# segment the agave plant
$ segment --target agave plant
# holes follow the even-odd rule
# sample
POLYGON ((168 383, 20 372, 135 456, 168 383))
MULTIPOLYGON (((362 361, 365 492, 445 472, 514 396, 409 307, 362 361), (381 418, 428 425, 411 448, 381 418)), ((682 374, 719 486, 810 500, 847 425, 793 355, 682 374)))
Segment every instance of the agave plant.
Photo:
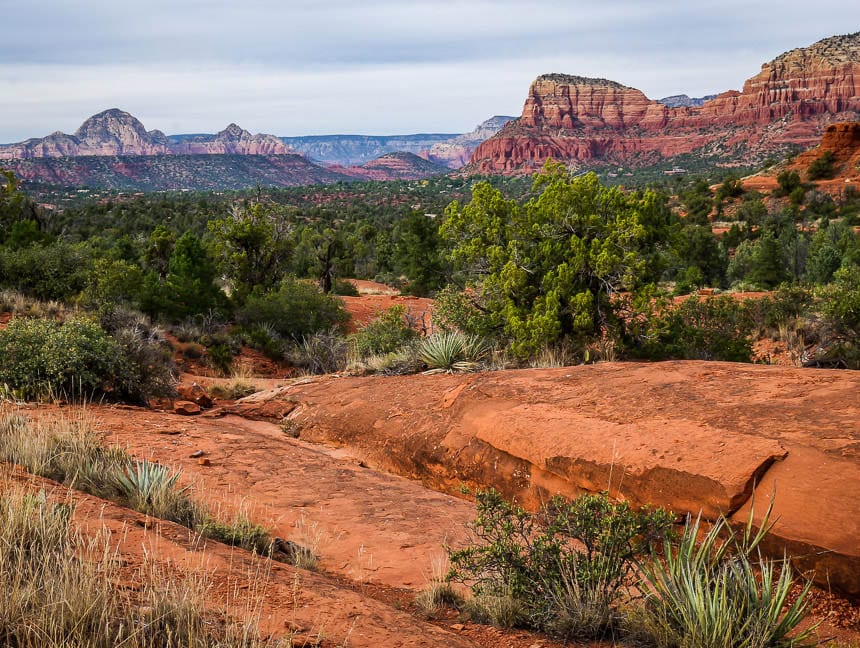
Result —
POLYGON ((449 332, 429 336, 422 341, 418 351, 420 359, 429 369, 424 374, 464 372, 476 371, 479 367, 481 362, 489 353, 490 347, 483 339, 475 335, 469 335, 459 332, 449 332))
POLYGON ((144 460, 140 461, 136 460, 126 471, 117 475, 116 480, 118 488, 136 507, 150 507, 173 497, 183 495, 190 487, 176 488, 182 470, 172 473, 168 467, 144 460))
POLYGON ((650 630, 660 644, 688 648, 772 648, 810 646, 816 626, 797 630, 809 611, 808 593, 812 583, 808 581, 794 602, 788 606, 788 597, 794 580, 789 559, 769 560, 762 557, 758 546, 773 525, 769 523, 772 501, 758 531, 754 533, 752 509, 746 525, 741 531, 734 530, 722 515, 700 542, 701 515, 694 520, 688 519, 677 546, 666 543, 663 556, 655 555, 642 566, 646 596, 646 619, 650 630))

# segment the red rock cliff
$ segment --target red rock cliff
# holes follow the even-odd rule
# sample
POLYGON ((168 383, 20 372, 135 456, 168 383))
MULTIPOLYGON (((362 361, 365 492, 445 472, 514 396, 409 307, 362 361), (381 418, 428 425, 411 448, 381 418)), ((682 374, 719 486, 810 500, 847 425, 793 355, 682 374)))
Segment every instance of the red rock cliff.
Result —
POLYGON ((763 65, 760 73, 745 82, 743 92, 727 91, 697 107, 670 108, 648 98, 640 91, 609 80, 554 74, 540 76, 532 83, 521 116, 477 148, 471 159, 471 168, 482 173, 527 172, 541 165, 547 157, 577 163, 601 161, 636 165, 700 149, 717 158, 736 159, 740 156, 763 157, 790 144, 808 147, 816 142, 827 124, 860 117, 860 33, 825 39, 809 47, 792 50, 763 65))

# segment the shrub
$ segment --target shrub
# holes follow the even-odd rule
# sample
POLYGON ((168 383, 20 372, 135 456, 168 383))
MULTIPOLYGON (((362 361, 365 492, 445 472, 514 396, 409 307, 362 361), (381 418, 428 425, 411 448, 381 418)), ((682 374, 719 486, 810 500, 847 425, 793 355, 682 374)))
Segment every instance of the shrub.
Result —
POLYGON ((728 296, 710 297, 703 299, 693 296, 678 305, 670 304, 657 305, 641 319, 632 322, 630 327, 633 335, 632 355, 652 359, 687 359, 750 362, 752 354, 752 343, 750 338, 753 324, 746 306, 728 296))
POLYGON ((251 294, 239 315, 241 321, 247 325, 268 325, 280 336, 298 341, 305 337, 334 327, 339 329, 349 318, 339 299, 323 294, 314 284, 288 279, 283 282, 277 291, 268 293, 255 292, 251 294))
POLYGON ((795 190, 801 187, 801 180, 799 174, 795 171, 784 170, 777 175, 777 181, 779 185, 778 189, 774 191, 774 195, 781 196, 786 196, 791 194, 795 190))
POLYGON ((249 328, 245 330, 246 337, 248 345, 264 354, 268 358, 275 361, 279 361, 284 358, 285 350, 284 341, 271 324, 260 324, 249 328))
POLYGON ((113 391, 122 370, 120 345, 93 321, 81 318, 72 318, 60 323, 51 320, 13 318, 5 330, 0 331, 0 355, 3 359, 0 369, 0 383, 6 383, 20 394, 21 398, 38 398, 63 395, 89 396, 113 391))
POLYGON ((479 367, 479 363, 490 353, 490 347, 484 340, 477 336, 454 331, 446 333, 435 334, 423 340, 419 346, 419 356, 428 368, 428 373, 476 371, 479 367))
POLYGON ((449 579, 470 583, 475 598, 471 606, 496 623, 523 624, 565 638, 595 638, 611 634, 617 625, 619 605, 631 583, 635 556, 649 550, 653 542, 665 537, 671 527, 671 517, 662 511, 634 511, 625 503, 614 503, 605 495, 583 495, 572 502, 556 497, 536 517, 507 502, 495 490, 476 493, 477 516, 473 526, 475 542, 462 550, 450 552, 451 569, 449 579))
POLYGON ((0 250, 0 281, 4 287, 14 289, 42 300, 67 300, 79 293, 86 285, 90 259, 82 249, 65 243, 57 243, 47 246, 32 246, 15 250, 0 250))
POLYGON ((175 382, 175 369, 169 349, 159 333, 147 327, 145 319, 134 324, 126 315, 114 313, 104 319, 114 329, 112 335, 96 322, 87 318, 71 317, 61 322, 48 319, 28 318, 13 318, 6 329, 0 331, 0 356, 5 360, 0 366, 0 383, 5 383, 23 399, 74 396, 86 397, 103 396, 144 404, 150 396, 167 396, 173 393, 175 382))
POLYGON ((655 553, 643 566, 646 595, 644 617, 647 630, 657 645, 684 648, 798 647, 815 643, 804 643, 814 633, 814 626, 798 632, 798 627, 807 615, 809 604, 806 598, 812 583, 807 583, 792 604, 788 602, 793 580, 789 558, 774 561, 763 559, 757 548, 768 531, 772 501, 758 532, 754 534, 752 510, 745 529, 737 532, 723 516, 704 534, 700 518, 688 519, 677 545, 666 542, 662 556, 655 553))
POLYGON ((115 474, 116 485, 130 507, 145 514, 179 523, 192 529, 203 515, 201 510, 187 496, 188 487, 177 487, 182 471, 174 472, 168 467, 144 460, 137 461, 115 474))
POLYGON ((296 366, 301 367, 313 374, 323 374, 332 373, 346 369, 348 353, 348 341, 335 329, 324 332, 316 333, 305 338, 295 347, 290 355, 291 362, 296 366))
POLYGON ((229 374, 231 368, 233 363, 233 354, 229 346, 223 343, 215 343, 208 347, 206 354, 206 361, 208 365, 216 370, 221 375, 229 374))
POLYGON ((342 279, 336 279, 333 283, 332 290, 332 294, 340 296, 351 296, 356 297, 360 296, 359 289, 350 281, 342 279))
POLYGON ((808 179, 812 181, 820 179, 832 178, 834 171, 833 161, 834 153, 829 150, 822 153, 822 155, 812 162, 808 168, 807 175, 808 179))
POLYGON ((101 326, 118 344, 121 350, 121 373, 115 383, 112 395, 123 400, 145 405, 154 397, 171 397, 175 392, 175 387, 178 382, 178 371, 174 362, 172 349, 160 328, 154 327, 148 318, 141 313, 120 307, 116 307, 101 311, 100 320, 101 326))
POLYGON ((410 327, 406 319, 406 308, 400 304, 390 308, 383 312, 378 314, 376 318, 361 328, 352 338, 353 345, 358 356, 363 358, 371 355, 392 353, 409 343, 417 337, 417 332, 410 327))

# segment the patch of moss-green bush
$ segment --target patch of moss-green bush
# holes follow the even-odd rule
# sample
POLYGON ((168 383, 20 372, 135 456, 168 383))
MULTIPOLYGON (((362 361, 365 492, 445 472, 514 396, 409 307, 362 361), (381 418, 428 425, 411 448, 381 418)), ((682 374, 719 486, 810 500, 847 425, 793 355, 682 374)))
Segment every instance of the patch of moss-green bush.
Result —
POLYGON ((417 338, 418 333, 410 327, 406 317, 406 308, 401 305, 396 305, 377 315, 377 317, 360 329, 352 338, 353 345, 358 356, 363 358, 371 355, 393 353, 411 342, 417 338))
POLYGON ((6 384, 18 398, 39 399, 56 397, 73 398, 92 398, 105 397, 138 402, 146 400, 150 396, 165 395, 173 389, 172 361, 158 350, 158 345, 149 340, 142 330, 129 327, 118 328, 114 338, 96 321, 82 317, 71 317, 63 321, 34 318, 13 318, 5 329, 0 331, 0 384, 6 384))

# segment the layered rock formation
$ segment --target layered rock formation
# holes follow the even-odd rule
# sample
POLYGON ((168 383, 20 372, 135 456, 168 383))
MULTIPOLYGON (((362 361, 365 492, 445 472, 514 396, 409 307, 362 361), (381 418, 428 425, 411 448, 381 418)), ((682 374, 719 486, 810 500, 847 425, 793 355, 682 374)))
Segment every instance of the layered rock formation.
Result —
POLYGON ((693 151, 725 161, 760 159, 791 144, 806 147, 814 144, 827 124, 860 117, 860 33, 825 39, 807 48, 793 49, 762 66, 761 72, 747 81, 742 91, 726 91, 698 106, 673 107, 649 99, 640 91, 609 80, 557 74, 541 75, 531 85, 522 115, 476 149, 469 168, 480 173, 529 172, 550 158, 581 164, 601 162, 641 164, 693 151))
POLYGON ((368 180, 384 181, 389 180, 417 180, 444 173, 449 170, 445 167, 408 152, 392 152, 383 155, 360 166, 343 167, 335 166, 329 167, 330 170, 357 178, 368 180))
POLYGON ((479 124, 473 131, 433 145, 429 150, 420 153, 421 156, 433 162, 452 168, 459 168, 467 164, 475 148, 484 141, 493 136, 507 124, 515 118, 510 116, 501 116, 497 115, 479 124))
POLYGON ((713 99, 718 95, 707 95, 703 97, 692 98, 685 94, 667 96, 656 101, 671 108, 684 107, 694 107, 703 105, 705 101, 713 99))
POLYGON ((860 375, 852 372, 690 361, 655 363, 610 363, 553 369, 486 372, 470 375, 317 378, 259 393, 237 402, 232 411, 250 418, 292 421, 303 440, 340 446, 367 465, 421 480, 434 489, 458 493, 463 483, 473 489, 491 487, 533 510, 557 493, 568 497, 605 490, 635 506, 650 504, 711 520, 722 514, 743 525, 754 502, 754 518, 758 525, 774 493, 773 529, 766 548, 778 558, 787 550, 796 568, 823 585, 860 599, 860 500, 855 496, 860 482, 860 375))
POLYGON ((182 154, 221 154, 244 155, 282 155, 296 153, 275 136, 267 134, 258 134, 254 135, 232 122, 227 128, 213 136, 209 135, 198 135, 190 136, 172 144, 172 152, 182 154))
POLYGON ((49 136, 0 147, 0 159, 24 159, 91 156, 178 155, 201 154, 276 155, 295 153, 276 136, 261 134, 254 135, 232 123, 224 130, 214 135, 201 135, 169 137, 157 130, 147 131, 139 120, 127 112, 117 109, 109 109, 87 119, 73 135, 57 132, 49 136))
POLYGON ((814 182, 816 191, 827 193, 839 200, 847 189, 860 189, 860 122, 847 122, 830 125, 826 129, 819 145, 799 154, 789 162, 783 162, 754 175, 744 178, 743 183, 745 189, 750 191, 769 192, 778 188, 778 175, 784 171, 796 171, 803 180, 814 182), (831 155, 832 173, 824 178, 810 178, 809 167, 826 153, 831 155))

